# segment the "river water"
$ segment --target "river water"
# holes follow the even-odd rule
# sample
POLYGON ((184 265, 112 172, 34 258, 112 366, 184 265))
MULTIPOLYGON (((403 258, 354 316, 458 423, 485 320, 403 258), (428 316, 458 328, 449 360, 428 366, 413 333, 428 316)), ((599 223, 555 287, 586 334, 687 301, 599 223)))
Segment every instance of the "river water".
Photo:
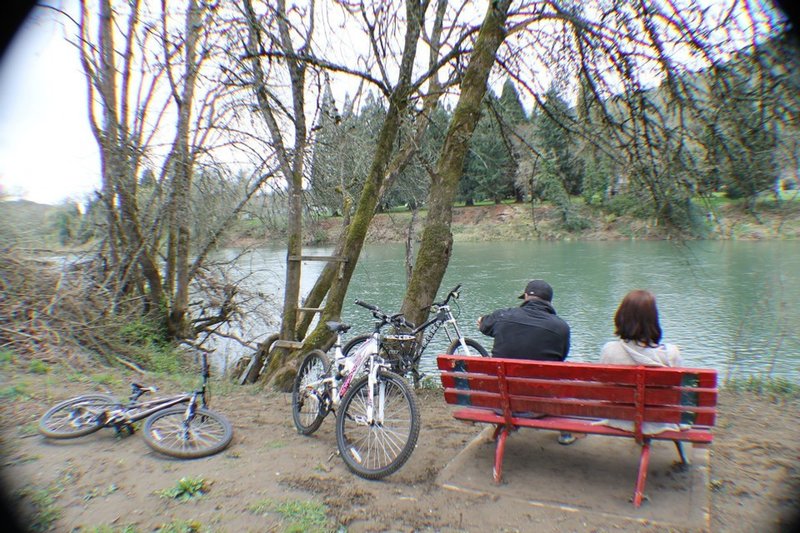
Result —
MULTIPOLYGON (((646 288, 656 293, 665 341, 680 345, 686 366, 718 368, 721 377, 774 376, 800 382, 800 275, 800 243, 793 241, 710 241, 675 243, 667 241, 535 242, 457 243, 437 300, 456 284, 462 284, 459 323, 464 333, 491 349, 492 340, 478 332, 475 323, 478 316, 499 308, 519 305, 517 298, 529 279, 544 278, 554 287, 553 307, 571 325, 572 337, 569 361, 597 361, 602 344, 613 339, 613 315, 622 297, 633 288, 646 288)), ((357 298, 377 305, 389 313, 398 311, 405 288, 404 245, 366 245, 344 303, 342 320, 354 324, 353 332, 368 332, 372 322, 371 314, 351 302, 357 298)), ((237 260, 241 270, 249 274, 247 284, 282 302, 285 248, 260 248, 248 252, 237 260)), ((446 349, 446 337, 440 332, 423 355, 422 369, 432 374, 436 355, 446 349)), ((324 263, 313 261, 303 263, 302 291, 306 294, 324 263)), ((305 255, 331 255, 331 247, 304 248, 305 255)), ((266 334, 277 331, 277 327, 263 326, 266 334)), ((226 250, 223 255, 232 256, 240 250, 226 250)))

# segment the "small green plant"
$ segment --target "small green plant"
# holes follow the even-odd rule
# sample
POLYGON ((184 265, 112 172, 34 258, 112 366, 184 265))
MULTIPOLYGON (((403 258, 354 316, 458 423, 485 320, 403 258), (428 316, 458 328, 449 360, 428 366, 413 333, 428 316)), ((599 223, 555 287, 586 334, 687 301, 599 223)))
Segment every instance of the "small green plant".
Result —
POLYGON ((440 383, 438 378, 434 376, 426 376, 419 381, 417 387, 421 389, 432 390, 437 390, 442 389, 441 383, 440 383))
POLYGON ((162 490, 156 492, 160 497, 170 499, 176 499, 180 501, 186 501, 195 497, 199 497, 208 492, 209 488, 209 483, 204 479, 200 477, 182 477, 174 487, 162 490))
POLYGON ((11 351, 6 349, 0 349, 0 364, 8 364, 16 362, 15 354, 11 351))
POLYGON ((118 486, 113 483, 106 488, 102 490, 95 488, 88 493, 84 496, 84 500, 88 501, 97 497, 105 497, 112 494, 118 490, 118 486))
POLYGON ((29 372, 36 374, 47 374, 51 370, 50 366, 46 363, 42 361, 34 359, 29 362, 28 368, 29 372))

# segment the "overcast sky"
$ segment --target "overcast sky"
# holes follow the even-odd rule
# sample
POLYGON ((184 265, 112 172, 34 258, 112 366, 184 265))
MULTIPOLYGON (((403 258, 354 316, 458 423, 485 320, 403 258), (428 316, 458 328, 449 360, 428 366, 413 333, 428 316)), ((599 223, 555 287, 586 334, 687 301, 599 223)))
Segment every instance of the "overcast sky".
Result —
POLYGON ((88 125, 85 103, 86 91, 76 51, 64 38, 64 30, 54 11, 36 6, 8 48, 0 63, 0 185, 6 194, 42 203, 59 203, 67 199, 82 200, 99 186, 99 167, 97 147, 88 125))

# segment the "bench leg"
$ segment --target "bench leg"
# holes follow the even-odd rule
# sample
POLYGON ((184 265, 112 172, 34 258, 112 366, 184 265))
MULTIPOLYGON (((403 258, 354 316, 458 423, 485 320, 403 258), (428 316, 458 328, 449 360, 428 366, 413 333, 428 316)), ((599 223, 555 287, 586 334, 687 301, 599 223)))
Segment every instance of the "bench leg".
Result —
POLYGON ((674 441, 682 463, 685 465, 688 464, 684 450, 682 445, 682 441, 674 441))
POLYGON ((641 452, 639 468, 633 501, 634 505, 636 508, 640 507, 643 496, 649 460, 650 450, 650 441, 646 439, 642 446, 642 452, 641 452))
POLYGON ((504 454, 505 443, 509 432, 507 428, 499 426, 498 427, 495 433, 497 436, 496 441, 495 463, 493 469, 493 477, 496 484, 500 484, 502 477, 502 465, 504 454), (499 435, 497 435, 498 432, 499 429, 499 435))

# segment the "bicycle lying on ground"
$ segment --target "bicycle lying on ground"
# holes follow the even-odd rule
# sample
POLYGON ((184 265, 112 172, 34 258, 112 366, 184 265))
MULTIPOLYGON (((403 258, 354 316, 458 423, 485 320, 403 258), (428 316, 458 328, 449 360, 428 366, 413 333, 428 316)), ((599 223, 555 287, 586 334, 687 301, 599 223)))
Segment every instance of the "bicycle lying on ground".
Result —
MULTIPOLYGON (((419 363, 423 353, 435 335, 443 326, 449 343, 446 353, 450 354, 472 356, 489 356, 487 350, 476 340, 464 337, 449 304, 459 299, 459 291, 462 285, 458 284, 448 294, 444 301, 432 303, 429 308, 432 314, 429 319, 417 327, 407 322, 402 327, 396 327, 394 333, 383 335, 381 339, 381 354, 392 366, 392 370, 403 376, 410 374, 415 384, 423 377, 419 372, 419 363)), ((371 337, 369 335, 361 335, 353 338, 344 346, 343 351, 346 356, 371 337)))
POLYGON ((223 415, 207 409, 209 368, 206 352, 202 352, 202 385, 194 391, 143 401, 139 400, 144 394, 155 392, 157 388, 131 383, 131 396, 126 405, 108 394, 87 394, 61 402, 47 411, 39 420, 39 430, 44 436, 55 439, 65 439, 81 437, 107 427, 115 429, 118 435, 134 433, 134 422, 145 420, 142 432, 145 442, 153 449, 166 455, 178 458, 198 458, 218 453, 228 446, 232 439, 233 431, 230 423, 223 415))
POLYGON ((401 315, 388 316, 375 306, 356 300, 355 303, 372 311, 376 321, 373 333, 347 357, 341 349, 342 334, 350 329, 349 325, 338 322, 329 322, 325 325, 336 334, 333 362, 322 350, 313 350, 306 355, 299 368, 292 390, 292 410, 294 423, 299 433, 309 435, 318 429, 328 413, 335 412, 337 447, 347 467, 356 474, 367 479, 380 479, 398 470, 409 458, 415 447, 420 429, 419 410, 414 392, 403 378, 390 370, 390 365, 380 356, 378 351, 382 328, 390 324, 396 327, 408 327, 401 315))

